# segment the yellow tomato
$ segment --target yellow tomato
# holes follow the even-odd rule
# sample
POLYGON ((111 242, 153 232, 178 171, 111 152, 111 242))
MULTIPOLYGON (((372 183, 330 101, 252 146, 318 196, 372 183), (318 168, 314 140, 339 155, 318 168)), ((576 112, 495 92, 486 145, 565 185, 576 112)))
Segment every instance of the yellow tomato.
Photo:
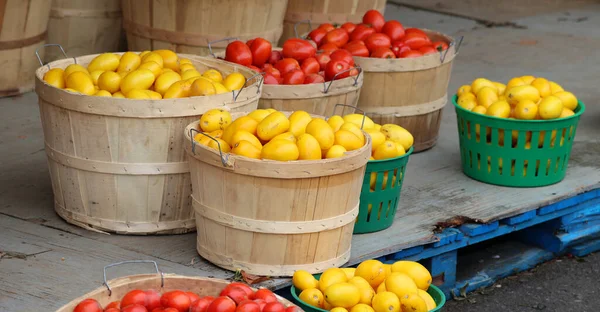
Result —
POLYGON ((120 59, 118 56, 112 53, 104 53, 97 56, 89 63, 88 67, 88 71, 91 72, 98 70, 107 71, 116 71, 119 65, 120 59))
MULTIPOLYGON (((221 83, 223 82, 223 78, 221 74, 218 70, 214 69, 209 69, 202 73, 202 76, 211 80, 215 82, 221 83)), ((245 83, 245 79, 244 77, 244 81, 245 83)))
POLYGON ((209 80, 205 78, 199 76, 197 80, 196 78, 192 84, 190 92, 190 96, 208 96, 216 94, 216 90, 213 83, 209 80))
POLYGON ((278 135, 288 131, 290 126, 290 122, 288 118, 284 114, 280 112, 276 112, 271 114, 265 118, 258 124, 257 129, 257 137, 264 141, 268 141, 278 135))
POLYGON ((170 50, 163 49, 161 50, 156 50, 152 52, 155 53, 161 56, 163 60, 163 67, 171 69, 175 71, 179 71, 179 65, 178 58, 177 54, 170 50))
POLYGON ((246 157, 254 159, 260 159, 261 153, 261 149, 258 148, 248 141, 243 140, 238 142, 233 146, 232 153, 233 153, 237 155, 246 157))
POLYGON ((54 68, 45 73, 43 79, 48 84, 60 89, 64 89, 65 87, 64 71, 62 69, 58 68, 54 68))
POLYGON ((239 72, 235 72, 230 74, 224 79, 223 84, 229 91, 238 90, 239 90, 244 86, 246 82, 246 78, 240 73, 239 72))
POLYGON ((298 160, 299 156, 299 151, 297 145, 293 142, 286 140, 275 140, 268 143, 264 145, 261 151, 261 159, 267 159, 281 161, 289 161, 298 160))
POLYGON ((137 69, 138 70, 142 69, 146 69, 151 71, 155 77, 157 77, 162 73, 162 69, 159 64, 153 61, 149 61, 141 64, 137 69))
POLYGON ((177 73, 172 71, 168 72, 166 72, 160 75, 156 80, 154 84, 154 87, 155 91, 164 96, 164 95, 171 85, 172 85, 176 82, 181 80, 181 76, 177 73))
POLYGON ((121 57, 119 65, 117 69, 117 72, 130 72, 137 69, 140 66, 141 62, 141 57, 133 52, 125 52, 121 57))
POLYGON ((120 90, 120 86, 122 78, 119 74, 111 71, 106 71, 99 76, 98 81, 98 85, 99 89, 109 91, 107 92, 114 93, 120 90))
POLYGON ((335 138, 334 133, 332 129, 326 121, 320 118, 313 118, 308 124, 306 128, 306 133, 311 134, 319 143, 321 149, 326 150, 330 149, 334 144, 335 138))
POLYGON ((120 87, 121 91, 125 94, 134 89, 147 90, 154 83, 155 77, 151 71, 147 69, 138 69, 131 72, 124 77, 121 82, 120 87))
POLYGON ((83 94, 89 95, 93 95, 96 91, 91 78, 87 72, 77 71, 70 74, 67 78, 66 83, 66 87, 77 91, 83 94))
POLYGON ((339 158, 344 156, 347 151, 346 150, 343 146, 339 145, 333 145, 327 150, 325 154, 325 158, 330 159, 335 158, 339 158))
POLYGON ((293 133, 295 137, 296 136, 299 136, 305 133, 307 125, 312 119, 312 117, 307 112, 303 111, 296 111, 291 114, 289 118, 290 124, 289 131, 293 133))

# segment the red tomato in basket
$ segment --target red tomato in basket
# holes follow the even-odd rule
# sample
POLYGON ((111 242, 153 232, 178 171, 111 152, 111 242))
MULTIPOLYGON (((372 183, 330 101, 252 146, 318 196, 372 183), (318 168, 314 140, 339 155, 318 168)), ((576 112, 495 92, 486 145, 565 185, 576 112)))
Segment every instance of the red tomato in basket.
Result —
POLYGON ((300 309, 295 306, 289 306, 291 307, 287 307, 285 311, 286 312, 301 312, 300 309))
POLYGON ((131 305, 137 304, 145 306, 146 304, 147 293, 145 291, 139 290, 132 290, 125 294, 121 300, 121 305, 119 305, 123 308, 128 306, 131 305))
POLYGON ((248 67, 248 68, 256 72, 261 72, 260 68, 257 67, 253 65, 246 66, 248 67))
POLYGON ((240 287, 236 286, 228 286, 223 289, 219 295, 220 296, 226 296, 230 298, 237 304, 241 303, 242 301, 250 299, 248 294, 245 290, 240 287))
POLYGON ((121 312, 121 310, 117 308, 113 308, 115 307, 112 308, 108 308, 103 311, 105 312, 121 312))
POLYGON ((352 56, 369 57, 369 53, 368 49, 364 43, 363 41, 352 41, 344 46, 344 49, 348 51, 352 56))
POLYGON ((424 37, 427 37, 427 34, 423 31, 421 29, 415 28, 406 28, 405 30, 405 34, 409 34, 411 33, 418 34, 424 37))
POLYGON ((340 27, 344 29, 350 34, 355 30, 356 26, 357 25, 351 22, 347 22, 343 24, 340 27))
POLYGON ((309 33, 308 38, 314 41, 317 45, 318 46, 320 46, 324 38, 328 31, 322 28, 318 28, 313 30, 309 33))
POLYGON ((280 84, 279 79, 281 79, 282 78, 277 78, 275 77, 271 74, 268 73, 264 75, 264 79, 263 83, 266 84, 271 85, 275 85, 280 84))
POLYGON ((349 38, 350 41, 363 41, 369 36, 372 34, 376 33, 376 30, 372 27, 368 25, 363 24, 359 24, 350 35, 349 38))
POLYGON ((401 53, 400 54, 399 58, 404 58, 419 57, 423 56, 422 52, 413 50, 407 50, 401 53))
POLYGON ((263 288, 256 291, 255 294, 254 298, 263 300, 265 303, 276 302, 277 302, 277 298, 274 294, 274 293, 269 290, 265 288, 263 288))
POLYGON ((189 312, 206 312, 208 308, 208 307, 215 299, 215 298, 211 296, 207 296, 199 299, 193 302, 190 306, 189 312))
POLYGON ((248 47, 252 47, 251 46, 255 39, 251 39, 247 41, 246 44, 248 47))
POLYGON ((85 299, 78 304, 73 311, 74 312, 102 312, 102 308, 100 304, 94 299, 85 299))
POLYGON ((120 309, 120 305, 121 301, 117 300, 118 301, 114 301, 108 304, 105 308, 105 310, 112 308, 120 309))
POLYGON ((346 62, 342 60, 331 60, 327 65, 325 71, 325 80, 328 81, 342 79, 350 76, 350 72, 349 74, 350 65, 346 62))
POLYGON ((254 295, 254 291, 251 287, 244 283, 238 282, 232 282, 226 287, 238 287, 243 289, 248 295, 248 297, 252 299, 254 295))
POLYGON ((354 61, 352 55, 349 51, 342 49, 333 52, 330 56, 331 60, 343 60, 351 66, 354 66, 354 61))
POLYGON ((267 303, 263 309, 262 312, 285 312, 285 307, 282 303, 278 302, 270 302, 272 303, 267 303))
POLYGON ((296 85, 303 84, 306 76, 302 70, 301 69, 298 69, 290 71, 283 76, 283 84, 286 85, 296 85))
POLYGON ((234 41, 227 45, 226 49, 225 60, 242 65, 247 66, 252 64, 252 54, 250 48, 243 42, 238 40, 234 41))
POLYGON ((276 51, 275 50, 271 51, 271 54, 269 58, 268 62, 273 65, 277 63, 279 60, 283 59, 283 57, 280 51, 276 51))
POLYGON ((316 58, 312 57, 304 60, 301 65, 301 68, 305 75, 314 74, 318 73, 320 71, 320 67, 319 63, 316 58))
POLYGON ((334 44, 332 43, 325 43, 318 49, 323 53, 330 54, 336 50, 340 49, 334 44))
POLYGON ((253 301, 248 300, 239 304, 236 309, 235 312, 260 312, 262 311, 260 305, 257 303, 253 301))
POLYGON ((127 306, 120 311, 122 312, 148 312, 148 310, 145 306, 138 304, 135 304, 127 306))
POLYGON ((257 303, 258 304, 259 304, 261 310, 262 312, 262 310, 266 304, 266 302, 264 300, 260 299, 254 299, 253 301, 257 303))
POLYGON ((163 307, 168 308, 174 308, 181 312, 187 312, 191 304, 190 298, 188 296, 185 292, 178 290, 173 290, 175 291, 170 291, 163 294, 161 298, 161 303, 163 307))
POLYGON ((448 45, 446 42, 440 41, 435 41, 437 42, 433 42, 432 45, 437 51, 443 51, 447 50, 449 46, 448 45))
POLYGON ((235 312, 236 306, 235 302, 231 299, 228 297, 221 296, 217 298, 207 307, 207 312, 235 312))
POLYGON ((191 292, 186 292, 186 293, 189 298, 191 303, 192 303, 200 299, 200 296, 195 293, 191 292))
POLYGON ((323 23, 325 24, 321 24, 318 28, 326 30, 328 32, 335 29, 334 25, 333 25, 330 23, 323 23))
POLYGON ((406 34, 400 41, 402 42, 413 50, 417 50, 425 46, 431 45, 431 43, 430 39, 421 35, 416 33, 411 33, 413 34, 406 34))
POLYGON ((283 76, 288 72, 296 69, 300 69, 300 65, 299 65, 298 61, 292 58, 284 58, 276 63, 274 67, 280 72, 281 76, 283 76))
POLYGON ((146 307, 148 311, 152 311, 153 309, 161 307, 161 295, 158 291, 154 290, 148 290, 144 293, 146 293, 146 299, 145 304, 141 304, 146 307))
POLYGON ((384 47, 385 48, 390 48, 391 46, 391 42, 390 38, 386 35, 381 33, 376 33, 371 35, 365 40, 365 44, 368 49, 371 53, 375 51, 378 48, 384 47))
POLYGON ((273 76, 278 79, 281 77, 281 74, 279 70, 277 69, 272 65, 267 63, 263 66, 262 71, 273 76))
POLYGON ((177 309, 173 308, 157 308, 155 309, 154 309, 150 312, 180 312, 177 309))
POLYGON ((438 51, 432 46, 423 46, 425 47, 421 47, 418 51, 419 51, 425 55, 438 53, 438 51))
POLYGON ((391 50, 393 51, 396 56, 396 57, 400 57, 400 54, 405 51, 410 50, 411 50, 404 42, 398 41, 393 41, 392 44, 391 50))
POLYGON ((271 43, 267 40, 259 37, 253 40, 252 44, 250 45, 250 49, 252 56, 252 64, 258 67, 263 66, 269 59, 271 55, 272 47, 271 43))
POLYGON ((394 20, 390 20, 385 23, 382 29, 382 33, 386 34, 393 41, 401 39, 405 34, 404 28, 402 24, 398 21, 394 20))
POLYGON ((321 83, 325 82, 325 78, 317 73, 313 73, 306 76, 304 82, 303 82, 304 84, 321 83))
POLYGON ((296 38, 292 38, 285 41, 283 45, 282 54, 284 58, 293 58, 299 61, 301 61, 307 58, 315 56, 316 52, 316 48, 308 41, 303 39, 296 38))
POLYGON ((349 36, 347 31, 343 28, 337 28, 327 33, 325 37, 323 39, 323 44, 331 43, 335 45, 335 46, 339 48, 346 44, 349 40, 349 36))
POLYGON ((375 50, 370 56, 370 57, 377 58, 384 58, 388 59, 392 58, 396 58, 396 57, 393 51, 389 48, 382 47, 375 50))
POLYGON ((324 70, 324 69, 327 64, 331 59, 330 55, 328 54, 320 54, 316 56, 316 59, 320 66, 320 70, 324 70))
POLYGON ((375 10, 368 10, 364 15, 362 20, 364 24, 368 24, 372 26, 376 31, 377 32, 381 32, 382 29, 385 23, 385 21, 384 17, 379 11, 375 10))

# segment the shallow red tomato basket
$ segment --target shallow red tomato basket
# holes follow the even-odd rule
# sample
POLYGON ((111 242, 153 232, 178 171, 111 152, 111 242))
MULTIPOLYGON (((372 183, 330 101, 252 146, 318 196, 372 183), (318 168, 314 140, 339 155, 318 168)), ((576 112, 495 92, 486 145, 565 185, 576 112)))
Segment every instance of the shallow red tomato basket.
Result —
MULTIPOLYGON (((138 289, 143 290, 155 290, 162 294, 169 291, 176 290, 181 290, 187 292, 193 292, 201 297, 206 296, 213 296, 216 298, 220 293, 230 282, 225 280, 211 278, 183 276, 174 274, 166 274, 160 271, 156 262, 149 260, 135 260, 131 261, 125 261, 108 265, 104 269, 104 285, 71 301, 60 308, 55 312, 72 312, 79 303, 86 299, 94 299, 104 308, 110 303, 121 299, 124 295, 132 290, 138 289), (153 264, 156 272, 155 274, 149 274, 131 275, 112 279, 107 281, 106 276, 106 270, 111 267, 124 264, 130 264, 132 263, 146 263, 153 264)), ((298 312, 303 311, 291 302, 277 295, 275 295, 280 303, 287 307, 295 307, 298 312)))

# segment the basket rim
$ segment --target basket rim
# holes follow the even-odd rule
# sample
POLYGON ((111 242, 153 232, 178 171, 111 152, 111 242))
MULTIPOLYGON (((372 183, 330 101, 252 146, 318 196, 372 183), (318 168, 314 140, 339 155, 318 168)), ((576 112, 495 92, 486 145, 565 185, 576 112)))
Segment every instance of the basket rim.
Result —
POLYGON ((452 102, 456 110, 459 110, 478 117, 491 120, 495 120, 503 122, 517 123, 524 124, 547 124, 559 122, 563 122, 569 120, 579 118, 584 113, 586 108, 584 103, 578 99, 578 105, 574 114, 574 115, 563 118, 552 119, 548 120, 529 120, 513 119, 503 118, 492 116, 475 113, 464 108, 458 105, 457 100, 459 95, 455 94, 452 98, 452 102))
POLYGON ((392 158, 377 160, 369 160, 368 163, 369 164, 390 162, 397 161, 397 160, 409 157, 413 152, 414 150, 414 144, 405 154, 392 158))

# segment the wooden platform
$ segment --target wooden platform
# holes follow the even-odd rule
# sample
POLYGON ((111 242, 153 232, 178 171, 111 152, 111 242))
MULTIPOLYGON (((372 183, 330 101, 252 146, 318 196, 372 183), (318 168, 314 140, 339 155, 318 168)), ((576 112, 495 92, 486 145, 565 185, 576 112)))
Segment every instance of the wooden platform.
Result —
MULTIPOLYGON (((566 33, 565 28, 557 28, 551 33, 545 33, 545 24, 517 33, 503 29, 485 29, 469 30, 473 25, 472 21, 421 13, 410 11, 401 16, 407 25, 443 30, 467 36, 455 64, 449 93, 465 82, 481 76, 505 80, 520 74, 544 75, 558 81, 581 98, 589 107, 580 123, 566 179, 557 185, 532 189, 513 189, 483 184, 470 179, 461 173, 455 113, 450 105, 445 108, 438 145, 429 151, 411 156, 396 221, 390 229, 377 233, 353 236, 351 265, 368 258, 396 255, 417 246, 426 247, 443 244, 449 240, 448 236, 434 234, 435 225, 459 215, 486 225, 467 226, 484 229, 509 218, 549 210, 554 203, 600 188, 600 144, 597 137, 600 132, 600 109, 595 102, 600 96, 595 85, 589 85, 596 73, 587 64, 599 62, 600 36, 592 32, 584 33, 586 37, 566 33), (589 62, 556 62, 557 57, 575 53, 589 62), (535 37, 538 47, 519 43, 535 37), (537 50, 552 45, 543 56, 537 50), (561 46, 552 44, 561 39, 561 46), (497 53, 487 53, 493 48, 497 53)), ((185 235, 141 237, 102 234, 69 225, 55 214, 40 122, 36 94, 29 93, 20 97, 0 99, 0 240, 0 311, 33 311, 40 307, 50 311, 101 284, 102 268, 109 263, 135 259, 157 260, 164 272, 225 278, 233 275, 200 259, 195 250, 195 233, 185 235)), ((151 267, 126 266, 115 269, 112 276, 150 272, 151 267)), ((583 254, 598 247, 598 242, 591 241, 576 247, 583 254)), ((286 279, 275 279, 264 285, 276 288, 285 287, 290 281, 286 279)), ((388 6, 387 14, 400 14, 404 12, 388 6)), ((477 239, 489 237, 484 234, 477 239)))

